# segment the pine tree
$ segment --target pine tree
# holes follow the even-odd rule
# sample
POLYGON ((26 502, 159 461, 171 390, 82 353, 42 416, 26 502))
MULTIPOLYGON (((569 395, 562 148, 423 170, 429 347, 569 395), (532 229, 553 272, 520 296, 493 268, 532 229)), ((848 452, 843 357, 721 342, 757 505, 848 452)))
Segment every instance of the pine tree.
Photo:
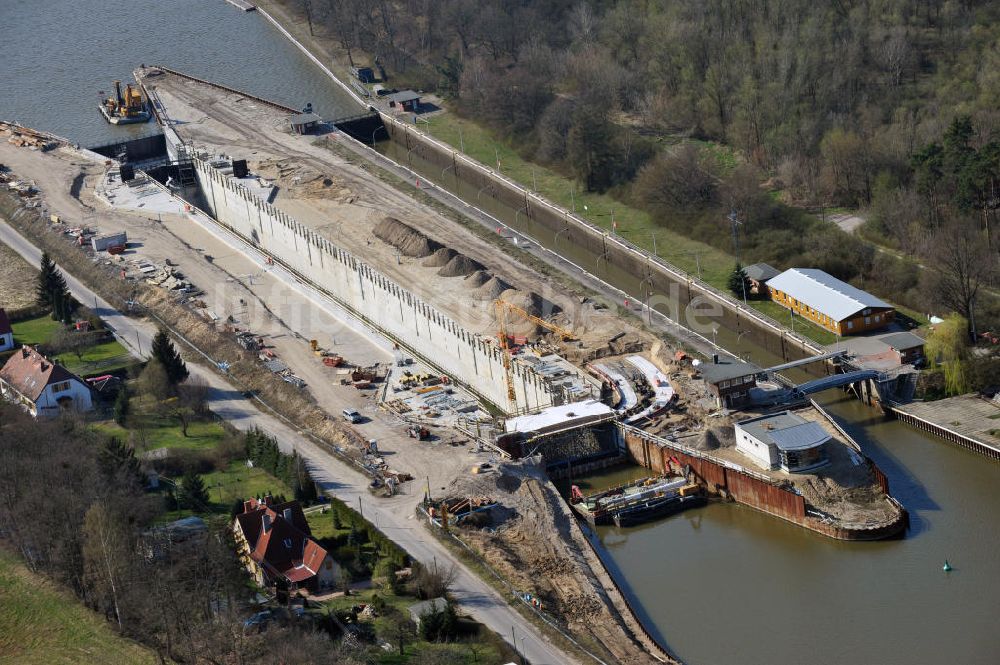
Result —
POLYGON ((127 419, 130 407, 130 396, 127 388, 123 385, 116 398, 114 405, 114 421, 120 426, 124 427, 127 419))
POLYGON ((180 502, 182 506, 197 511, 205 510, 209 504, 209 496, 203 480, 199 474, 193 470, 189 470, 184 474, 181 484, 182 493, 180 502))
POLYGON ((189 375, 186 365, 174 347, 166 331, 161 328, 153 339, 151 352, 153 357, 160 362, 166 372, 169 383, 174 386, 184 381, 189 375))
POLYGON ((56 266, 47 253, 43 253, 40 263, 40 272, 37 279, 36 296, 36 300, 39 305, 46 305, 51 306, 54 302, 54 294, 62 295, 67 293, 67 288, 65 280, 56 266))
POLYGON ((728 288, 737 298, 742 299, 749 296, 751 289, 751 285, 745 271, 738 262, 730 275, 728 281, 728 288))

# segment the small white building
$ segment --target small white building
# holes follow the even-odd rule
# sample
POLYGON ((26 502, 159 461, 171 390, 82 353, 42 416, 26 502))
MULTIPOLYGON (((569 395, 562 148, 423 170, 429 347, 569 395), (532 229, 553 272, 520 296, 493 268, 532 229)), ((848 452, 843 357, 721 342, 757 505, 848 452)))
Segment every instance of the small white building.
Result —
POLYGON ((3 308, 0 308, 0 353, 14 348, 13 331, 9 318, 3 308))
POLYGON ((0 371, 0 394, 7 400, 24 405, 34 417, 56 415, 64 411, 88 412, 93 408, 91 390, 83 380, 39 353, 33 347, 25 346, 13 353, 0 371))
POLYGON ((769 470, 779 468, 788 473, 802 472, 812 470, 828 463, 824 445, 832 438, 819 423, 807 420, 789 411, 752 418, 735 423, 736 449, 751 458, 761 468, 769 470))

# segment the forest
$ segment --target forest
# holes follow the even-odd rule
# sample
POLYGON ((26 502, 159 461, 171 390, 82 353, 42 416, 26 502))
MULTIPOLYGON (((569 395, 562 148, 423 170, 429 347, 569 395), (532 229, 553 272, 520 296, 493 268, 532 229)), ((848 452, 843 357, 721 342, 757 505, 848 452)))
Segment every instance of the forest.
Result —
POLYGON ((728 213, 734 209, 743 222, 741 243, 749 261, 765 260, 779 267, 814 266, 925 312, 930 304, 996 327, 997 215, 1000 198, 1000 4, 986 0, 836 0, 820 3, 796 0, 282 0, 287 7, 319 33, 330 35, 349 60, 382 66, 392 83, 437 92, 451 110, 484 126, 531 161, 558 169, 590 191, 606 191, 649 212, 657 223, 731 252, 728 213), (856 234, 847 234, 824 219, 826 211, 859 211, 866 222, 856 234))

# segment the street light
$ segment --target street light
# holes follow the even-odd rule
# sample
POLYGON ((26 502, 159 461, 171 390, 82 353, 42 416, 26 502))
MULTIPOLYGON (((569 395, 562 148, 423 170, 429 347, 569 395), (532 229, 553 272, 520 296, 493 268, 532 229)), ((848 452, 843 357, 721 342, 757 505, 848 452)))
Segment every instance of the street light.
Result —
POLYGON ((377 131, 382 130, 386 132, 388 138, 388 132, 385 126, 383 125, 378 125, 372 133, 372 145, 374 148, 375 142, 375 135, 377 131))
POLYGON ((481 193, 492 186, 492 183, 488 183, 481 188, 480 189, 477 193, 477 202, 481 201, 480 200, 481 193))

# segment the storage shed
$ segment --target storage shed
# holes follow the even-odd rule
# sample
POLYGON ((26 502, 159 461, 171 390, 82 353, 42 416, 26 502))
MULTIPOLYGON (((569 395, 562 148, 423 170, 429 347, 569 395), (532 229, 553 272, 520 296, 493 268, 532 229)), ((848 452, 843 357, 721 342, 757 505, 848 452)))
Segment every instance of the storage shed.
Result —
POLYGON ((412 90, 404 90, 388 96, 390 108, 398 108, 408 112, 419 112, 420 108, 420 95, 412 90))
POLYGON ((298 134, 307 134, 314 131, 322 119, 316 113, 301 113, 290 118, 289 120, 292 130, 298 134))

